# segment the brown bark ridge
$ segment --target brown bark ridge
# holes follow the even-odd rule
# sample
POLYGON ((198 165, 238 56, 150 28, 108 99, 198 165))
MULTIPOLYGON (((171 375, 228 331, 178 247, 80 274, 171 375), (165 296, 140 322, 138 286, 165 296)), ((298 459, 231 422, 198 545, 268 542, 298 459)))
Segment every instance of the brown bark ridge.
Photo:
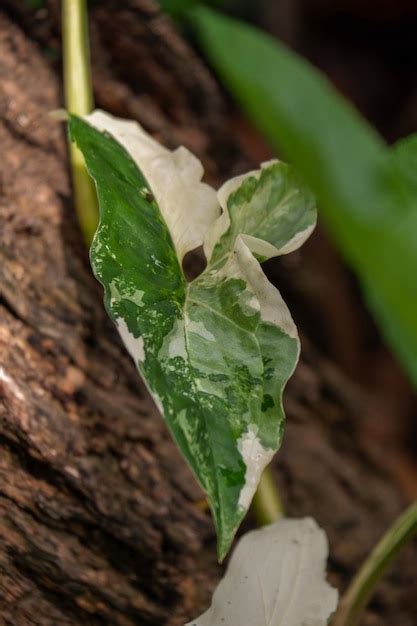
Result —
MULTIPOLYGON (((59 73, 50 53, 58 36, 57 3, 48 3, 38 11, 30 11, 24 2, 4 2, 0 23, 0 140, 1 144, 0 243, 0 623, 8 626, 87 625, 179 625, 203 611, 221 572, 216 562, 213 526, 191 474, 180 457, 103 310, 101 291, 92 277, 73 214, 63 129, 47 115, 60 105, 59 73)), ((405 504, 378 451, 362 448, 356 424, 367 414, 367 399, 304 340, 304 358, 287 391, 288 426, 284 444, 274 466, 289 515, 314 515, 330 535, 332 580, 342 588, 370 548, 405 504)), ((93 54, 97 103, 114 113, 137 118, 166 143, 185 143, 203 158, 213 181, 240 169, 245 160, 228 131, 221 93, 205 67, 148 0, 100 3, 92 7, 93 54)), ((416 608, 412 580, 416 549, 410 546, 382 585, 363 624, 413 626, 416 608)))

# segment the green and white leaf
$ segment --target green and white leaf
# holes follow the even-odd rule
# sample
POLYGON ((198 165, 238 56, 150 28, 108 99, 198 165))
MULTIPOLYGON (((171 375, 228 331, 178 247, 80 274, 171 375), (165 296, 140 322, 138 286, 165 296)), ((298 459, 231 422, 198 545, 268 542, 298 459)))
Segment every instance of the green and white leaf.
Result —
POLYGON ((326 535, 311 517, 302 519, 282 519, 276 523, 248 533, 239 541, 230 561, 226 574, 219 584, 213 596, 211 607, 197 619, 190 622, 188 626, 325 626, 337 606, 338 594, 325 580, 328 545, 326 535))
POLYGON ((289 166, 275 161, 264 165, 261 169, 227 183, 218 193, 200 180, 204 172, 199 161, 183 146, 172 152, 159 145, 135 123, 118 120, 100 111, 83 120, 71 117, 70 133, 83 153, 90 173, 96 182, 100 208, 100 222, 90 253, 94 273, 105 289, 105 305, 182 452, 207 495, 217 528, 219 558, 223 558, 248 508, 264 468, 280 445, 284 421, 282 391, 296 364, 299 352, 299 342, 294 322, 278 291, 267 281, 258 261, 295 250, 312 231, 316 217, 313 198, 289 166), (208 261, 206 270, 192 282, 187 282, 182 271, 183 255, 203 243, 208 261))

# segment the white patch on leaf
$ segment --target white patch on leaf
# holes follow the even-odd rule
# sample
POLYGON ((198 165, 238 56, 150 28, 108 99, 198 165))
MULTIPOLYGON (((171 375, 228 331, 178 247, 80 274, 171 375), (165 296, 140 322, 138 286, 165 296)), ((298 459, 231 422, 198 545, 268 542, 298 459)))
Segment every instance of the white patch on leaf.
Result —
POLYGON ((206 328, 202 322, 188 321, 187 324, 187 332, 191 332, 210 342, 214 342, 215 338, 213 334, 209 331, 206 328))
POLYGON ((253 296, 249 302, 248 301, 248 306, 256 312, 260 311, 260 305, 259 300, 255 297, 257 296, 253 296))
POLYGON ((242 234, 241 237, 244 242, 254 255, 255 254, 264 259, 268 259, 274 257, 278 255, 278 251, 276 247, 267 241, 251 235, 246 234, 242 234))
POLYGON ((278 250, 279 255, 283 255, 288 254, 296 250, 304 244, 304 243, 310 236, 315 229, 316 223, 313 223, 305 229, 295 234, 294 237, 278 250))
POLYGON ((337 606, 338 594, 325 580, 328 545, 325 533, 311 517, 302 519, 282 519, 273 524, 248 533, 239 541, 229 563, 227 571, 214 593, 211 606, 203 615, 187 624, 187 626, 325 626, 337 606))
POLYGON ((143 298, 145 294, 145 292, 141 290, 134 290, 130 292, 125 292, 127 293, 123 295, 123 299, 128 300, 140 307, 143 307, 145 303, 144 304, 143 298))
POLYGON ((125 149, 138 166, 148 182, 159 206, 162 215, 168 227, 180 261, 182 260, 186 253, 202 245, 208 229, 220 214, 220 209, 215 191, 208 185, 201 182, 204 171, 201 162, 189 150, 182 146, 173 151, 167 149, 152 138, 136 122, 119 119, 97 109, 85 119, 98 130, 110 133, 125 149))
POLYGON ((183 319, 177 319, 171 331, 165 337, 161 348, 158 354, 158 358, 162 360, 166 358, 172 359, 179 357, 187 361, 188 357, 186 348, 185 333, 185 324, 183 319))
MULTIPOLYGON (((259 178, 263 169, 259 169, 257 170, 252 170, 245 174, 237 176, 225 182, 220 188, 217 193, 218 201, 222 210, 221 214, 213 224, 211 229, 208 232, 204 241, 204 251, 207 259, 210 259, 212 253, 215 246, 222 236, 228 229, 230 225, 230 218, 227 203, 230 196, 233 193, 243 184, 246 179, 250 177, 259 178)), ((267 164, 263 164, 262 166, 271 164, 278 161, 272 161, 267 164)))
POLYGON ((239 452, 246 466, 245 479, 245 483, 240 492, 239 497, 238 505, 247 511, 255 493, 264 468, 269 464, 274 454, 274 450, 264 448, 257 436, 258 428, 257 424, 250 424, 246 433, 240 437, 237 443, 239 452))
POLYGON ((111 306, 118 303, 122 300, 122 297, 119 290, 115 280, 112 280, 109 285, 110 291, 110 302, 111 306))
POLYGON ((237 237, 235 245, 236 260, 245 279, 258 300, 260 306, 261 320, 271 323, 282 329, 288 336, 298 340, 298 335, 296 327, 288 308, 283 299, 279 291, 269 282, 262 269, 259 263, 253 256, 251 252, 241 237, 237 237))
POLYGON ((130 332, 124 319, 120 317, 116 319, 116 325, 119 333, 125 346, 133 359, 137 366, 139 362, 143 362, 145 359, 144 342, 143 337, 136 337, 130 332))

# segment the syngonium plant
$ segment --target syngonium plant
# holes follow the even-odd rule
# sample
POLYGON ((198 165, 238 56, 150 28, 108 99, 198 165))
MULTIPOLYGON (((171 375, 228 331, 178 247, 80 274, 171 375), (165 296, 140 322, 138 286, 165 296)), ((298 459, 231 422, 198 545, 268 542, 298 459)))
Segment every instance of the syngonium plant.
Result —
MULTIPOLYGON (((283 428, 282 392, 298 360, 299 341, 292 318, 278 291, 268 282, 259 264, 269 258, 291 252, 303 243, 315 226, 314 199, 292 167, 274 160, 262 165, 261 169, 227 182, 218 193, 200 181, 204 172, 199 161, 183 147, 171 152, 158 144, 135 123, 118 120, 99 111, 89 115, 93 104, 88 48, 86 0, 62 0, 65 95, 68 111, 84 117, 70 117, 70 136, 83 153, 99 195, 100 221, 90 253, 94 272, 105 288, 105 304, 138 368, 178 444, 207 495, 217 525, 219 558, 224 556, 254 494, 263 470, 281 443, 283 428), (204 273, 188 283, 181 266, 186 253, 202 245, 208 262, 204 273)), ((247 534, 238 542, 225 576, 214 593, 211 608, 187 626, 299 626, 306 624, 325 626, 337 603, 337 592, 325 582, 325 565, 328 552, 327 537, 312 519, 284 519, 247 534)), ((397 519, 364 562, 341 600, 334 621, 335 626, 355 626, 376 585, 402 546, 417 532, 417 504, 413 504, 397 519)), ((80 153, 73 142, 70 151, 75 205, 84 239, 89 242, 97 226, 96 196, 80 153)), ((297 151, 307 138, 309 158, 320 153, 321 137, 333 147, 318 164, 333 163, 335 131, 352 127, 335 114, 330 124, 313 124, 315 133, 304 133, 300 144, 295 133, 290 144, 294 162, 313 188, 318 190, 297 151)), ((267 74, 258 74, 258 66, 250 38, 241 44, 245 63, 238 64, 238 72, 254 71, 255 93, 250 75, 232 82, 248 96, 272 88, 267 74)), ((288 71, 290 78, 303 83, 301 91, 291 89, 291 80, 278 95, 295 115, 313 85, 311 71, 288 71)), ((280 115, 280 106, 265 124, 285 135, 292 118, 280 115)), ((321 180, 332 196, 341 199, 330 168, 321 180)), ((397 152, 409 166, 415 145, 410 140, 397 152)), ((270 500, 265 508, 265 483, 263 479, 263 518, 272 520, 270 500)), ((280 64, 273 51, 270 66, 275 74, 280 64)), ((321 117, 326 93, 316 98, 321 117)), ((222 27, 210 30, 223 44, 222 27)), ((225 40, 237 42, 240 26, 225 40)), ((347 190, 352 190, 350 162, 347 190)), ((283 64, 280 79, 286 78, 283 64)), ((276 102, 272 96, 262 102, 276 102)))
POLYGON ((98 110, 85 117, 70 116, 70 135, 83 154, 89 171, 96 184, 101 218, 91 247, 90 258, 95 275, 104 287, 106 307, 177 444, 207 495, 217 530, 219 559, 223 559, 249 506, 264 469, 281 444, 284 420, 282 397, 284 386, 293 372, 299 356, 299 340, 293 319, 278 290, 268 280, 259 264, 272 257, 287 254, 301 246, 315 227, 316 213, 313 196, 292 167, 276 160, 263 164, 260 169, 227 181, 218 192, 201 181, 204 172, 200 161, 183 146, 171 152, 151 138, 137 123, 120 120, 98 110), (191 282, 186 279, 182 265, 186 254, 202 245, 207 262, 205 270, 191 282))

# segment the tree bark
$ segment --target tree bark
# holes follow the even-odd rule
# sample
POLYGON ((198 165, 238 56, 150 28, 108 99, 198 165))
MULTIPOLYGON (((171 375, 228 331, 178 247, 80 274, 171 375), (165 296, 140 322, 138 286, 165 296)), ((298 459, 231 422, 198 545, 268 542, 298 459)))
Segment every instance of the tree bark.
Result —
MULTIPOLYGON (((52 1, 39 11, 30 10, 24 2, 4 1, 0 21, 0 142, 2 147, 0 265, 0 623, 14 626, 81 625, 180 625, 203 611, 222 572, 216 562, 214 529, 200 491, 177 450, 103 310, 101 290, 92 277, 72 206, 63 127, 47 114, 61 105, 59 64, 52 56, 59 40, 58 4, 52 1)), ((330 577, 341 589, 392 519, 405 504, 378 451, 361 446, 358 425, 369 410, 369 401, 304 339, 304 357, 286 393, 288 424, 283 446, 273 465, 289 516, 313 515, 329 534, 331 544, 330 577)), ((221 92, 205 66, 149 0, 134 0, 118 3, 108 0, 93 5, 91 19, 96 103, 114 114, 135 118, 168 145, 186 144, 204 160, 210 181, 217 182, 251 164, 231 132, 221 92)), ((363 624, 413 626, 416 607, 411 577, 417 549, 410 546, 382 586, 363 624)))

